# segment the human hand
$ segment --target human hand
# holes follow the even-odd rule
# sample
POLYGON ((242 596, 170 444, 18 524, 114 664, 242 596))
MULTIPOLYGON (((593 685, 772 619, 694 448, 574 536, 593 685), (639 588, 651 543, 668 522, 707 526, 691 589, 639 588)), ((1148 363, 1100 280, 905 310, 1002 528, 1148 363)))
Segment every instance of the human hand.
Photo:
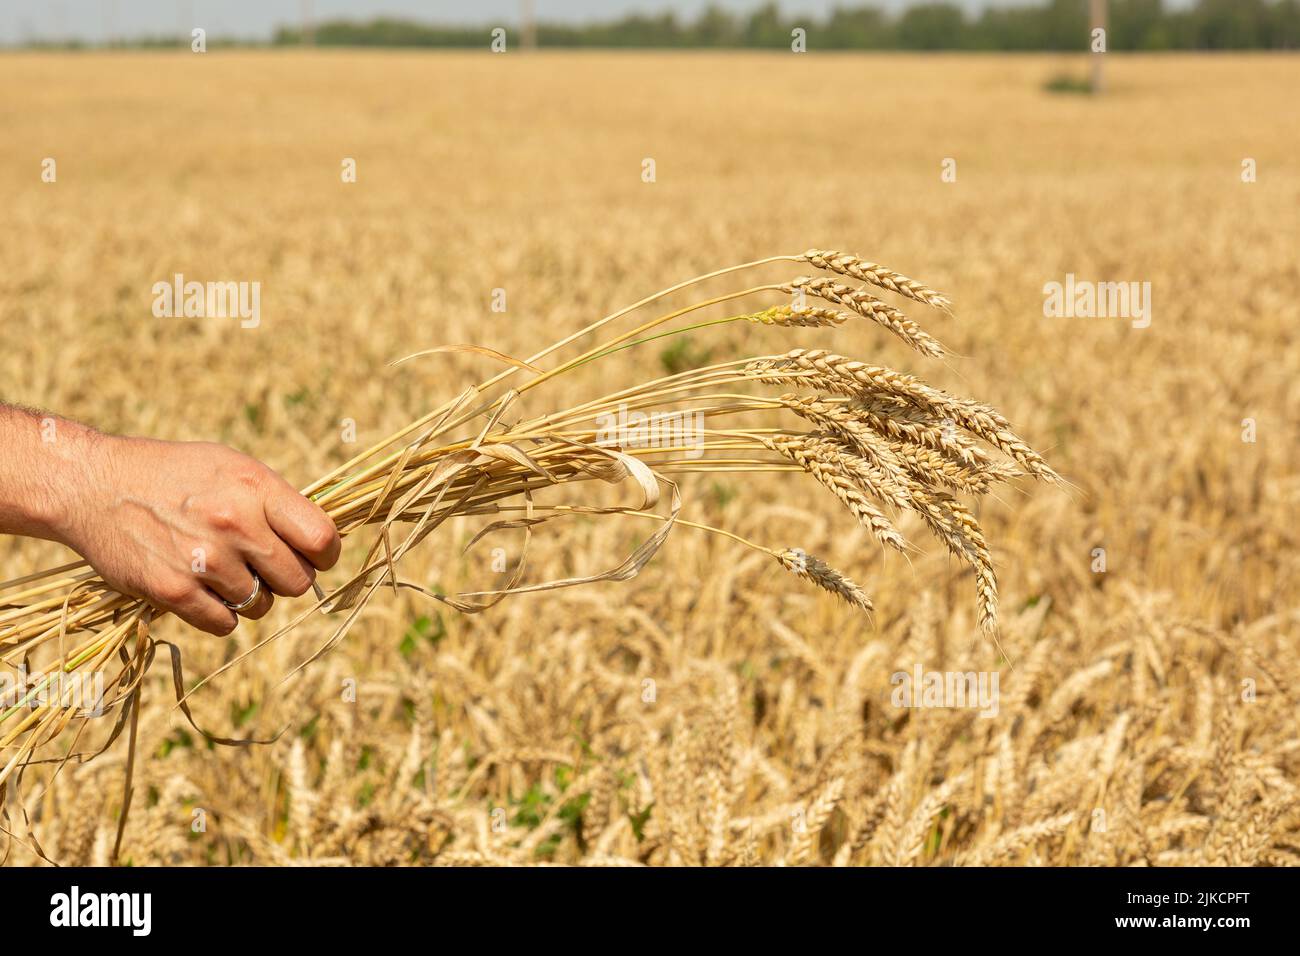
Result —
POLYGON ((340 553, 340 537, 328 516, 271 469, 252 458, 218 444, 94 435, 89 437, 78 458, 85 466, 62 475, 67 479, 56 492, 49 536, 83 555, 109 585, 173 613, 195 627, 217 635, 229 634, 237 624, 237 615, 221 602, 242 603, 254 592, 253 570, 264 582, 258 600, 238 614, 256 619, 270 611, 274 595, 300 596, 312 587, 317 570, 332 568, 340 553))

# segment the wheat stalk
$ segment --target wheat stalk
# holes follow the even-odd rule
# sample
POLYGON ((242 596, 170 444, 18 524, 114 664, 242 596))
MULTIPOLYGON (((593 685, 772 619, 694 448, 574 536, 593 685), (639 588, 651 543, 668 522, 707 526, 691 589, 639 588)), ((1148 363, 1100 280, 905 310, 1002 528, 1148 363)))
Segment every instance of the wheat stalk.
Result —
MULTIPOLYGON (((996 620, 996 587, 989 548, 971 511, 938 486, 976 494, 1019 473, 978 446, 981 441, 1008 456, 1034 477, 1053 481, 1058 477, 993 408, 946 393, 902 372, 858 362, 825 350, 796 348, 782 355, 740 359, 630 384, 574 405, 517 418, 517 411, 537 390, 608 356, 668 336, 736 321, 792 329, 835 329, 849 319, 848 313, 782 304, 683 327, 663 328, 695 312, 736 299, 772 293, 814 295, 882 325, 924 355, 939 355, 942 347, 893 305, 828 278, 746 287, 676 308, 543 367, 543 362, 643 307, 704 281, 775 261, 801 261, 946 310, 948 300, 920 283, 867 261, 838 253, 812 251, 719 270, 660 291, 519 361, 481 346, 444 346, 407 357, 459 350, 508 366, 357 455, 305 489, 349 539, 367 531, 370 544, 349 578, 286 625, 187 691, 177 676, 178 699, 323 610, 340 623, 303 665, 317 659, 344 637, 383 586, 416 590, 463 613, 481 613, 511 595, 634 577, 678 526, 724 536, 776 560, 783 568, 865 611, 873 606, 862 588, 839 571, 793 547, 775 549, 685 517, 677 475, 804 472, 828 489, 879 542, 901 552, 908 545, 878 504, 918 512, 932 531, 975 570, 981 622, 991 630, 996 620), (475 539, 514 528, 529 536, 546 523, 574 514, 652 519, 659 527, 620 564, 600 573, 542 582, 524 582, 522 559, 505 587, 454 596, 435 594, 397 577, 403 556, 453 516, 481 516, 488 521, 475 539), (609 418, 637 410, 703 424, 695 433, 648 444, 624 433, 606 435, 609 418), (630 488, 633 504, 541 503, 536 496, 548 488, 578 489, 590 481, 630 488), (808 386, 831 395, 767 399, 748 390, 759 383, 808 386), (818 426, 805 434, 772 427, 768 420, 785 411, 818 426)), ((12 666, 44 651, 47 662, 21 699, 0 713, 0 785, 19 773, 86 714, 40 700, 41 686, 52 686, 57 675, 106 671, 111 712, 137 701, 139 683, 159 646, 148 634, 157 610, 109 588, 83 562, 64 565, 0 584, 0 660, 12 666)), ((702 834, 686 818, 668 835, 684 856, 724 854, 725 815, 717 808, 702 834)), ((311 797, 305 792, 292 824, 299 838, 308 824, 311 797)), ((460 786, 472 787, 491 764, 487 759, 460 786)), ((555 751, 539 750, 530 760, 563 760, 555 751)), ((726 792, 726 781, 713 781, 715 797, 726 792)), ((73 751, 57 760, 89 758, 73 751)))

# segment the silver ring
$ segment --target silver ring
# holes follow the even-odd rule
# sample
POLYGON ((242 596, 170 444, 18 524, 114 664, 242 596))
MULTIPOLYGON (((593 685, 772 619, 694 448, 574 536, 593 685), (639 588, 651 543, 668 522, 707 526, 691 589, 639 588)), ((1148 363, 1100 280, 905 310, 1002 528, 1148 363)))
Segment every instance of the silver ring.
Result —
POLYGON ((251 573, 254 584, 253 590, 250 596, 244 602, 237 604, 233 604, 223 599, 222 602, 228 609, 237 612, 244 610, 252 606, 256 602, 260 595, 262 586, 262 581, 256 572, 252 571, 251 573))

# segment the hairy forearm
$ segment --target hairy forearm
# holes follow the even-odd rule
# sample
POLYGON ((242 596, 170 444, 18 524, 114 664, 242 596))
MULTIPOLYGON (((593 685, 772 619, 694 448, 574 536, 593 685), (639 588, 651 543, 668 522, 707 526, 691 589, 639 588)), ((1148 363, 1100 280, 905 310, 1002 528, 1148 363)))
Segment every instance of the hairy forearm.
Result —
POLYGON ((79 517, 103 480, 107 459, 102 450, 109 437, 74 421, 0 403, 0 533, 17 534, 68 543, 74 536, 79 517))

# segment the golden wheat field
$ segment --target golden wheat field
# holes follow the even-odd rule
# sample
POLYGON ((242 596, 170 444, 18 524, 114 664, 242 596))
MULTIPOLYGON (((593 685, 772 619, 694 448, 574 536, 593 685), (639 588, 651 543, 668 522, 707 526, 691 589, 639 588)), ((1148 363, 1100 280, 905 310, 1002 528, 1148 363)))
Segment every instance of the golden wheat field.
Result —
MULTIPOLYGON (((1048 94, 1043 83, 1073 63, 1065 57, 735 54, 212 53, 8 54, 0 58, 0 400, 49 409, 113 432, 224 442, 265 460, 300 488, 495 370, 472 352, 390 361, 440 344, 473 343, 521 357, 659 288, 734 263, 813 248, 848 250, 918 278, 951 296, 954 314, 908 310, 951 354, 928 359, 868 324, 801 329, 738 323, 628 351, 556 383, 554 397, 572 405, 602 385, 658 377, 670 366, 821 347, 905 371, 1000 408, 1068 484, 1008 486, 979 505, 1001 584, 1000 646, 978 627, 971 575, 930 538, 909 555, 888 555, 801 474, 681 476, 682 517, 821 556, 863 585, 876 609, 867 617, 726 538, 680 526, 635 579, 511 597, 483 614, 461 615, 407 590, 380 593, 339 648, 282 682, 333 627, 319 617, 200 688, 189 700, 197 724, 217 736, 277 739, 241 748, 208 743, 176 708, 171 666, 160 654, 146 680, 122 863, 198 864, 1239 865, 1300 865, 1298 426, 1300 419, 1300 178, 1294 107, 1300 59, 1259 56, 1110 57, 1104 97, 1048 94), (261 282, 261 322, 153 316, 151 287, 174 276, 261 282), (1067 278, 1151 283, 1149 327, 1122 318, 1044 317, 1044 285, 1067 278), (997 675, 996 707, 899 706, 897 672, 997 675), (57 160, 57 182, 42 182, 44 158, 57 160)), ((125 735, 92 762, 34 765, 5 793, 8 863, 111 863, 128 759, 125 735)), ((508 532, 464 550, 482 522, 454 517, 403 560, 402 577, 448 594, 495 587, 520 540, 508 532)), ((582 516, 538 530, 527 554, 528 581, 594 573, 618 562, 647 531, 626 520, 582 516)), ((156 631, 180 646, 189 685, 294 616, 282 599, 270 616, 217 640, 166 619, 156 631)), ((53 544, 0 538, 0 580, 69 560, 53 544)), ((88 722, 79 751, 108 738, 112 717, 88 722)), ((759 271, 778 284, 807 271, 785 262, 759 271)))

